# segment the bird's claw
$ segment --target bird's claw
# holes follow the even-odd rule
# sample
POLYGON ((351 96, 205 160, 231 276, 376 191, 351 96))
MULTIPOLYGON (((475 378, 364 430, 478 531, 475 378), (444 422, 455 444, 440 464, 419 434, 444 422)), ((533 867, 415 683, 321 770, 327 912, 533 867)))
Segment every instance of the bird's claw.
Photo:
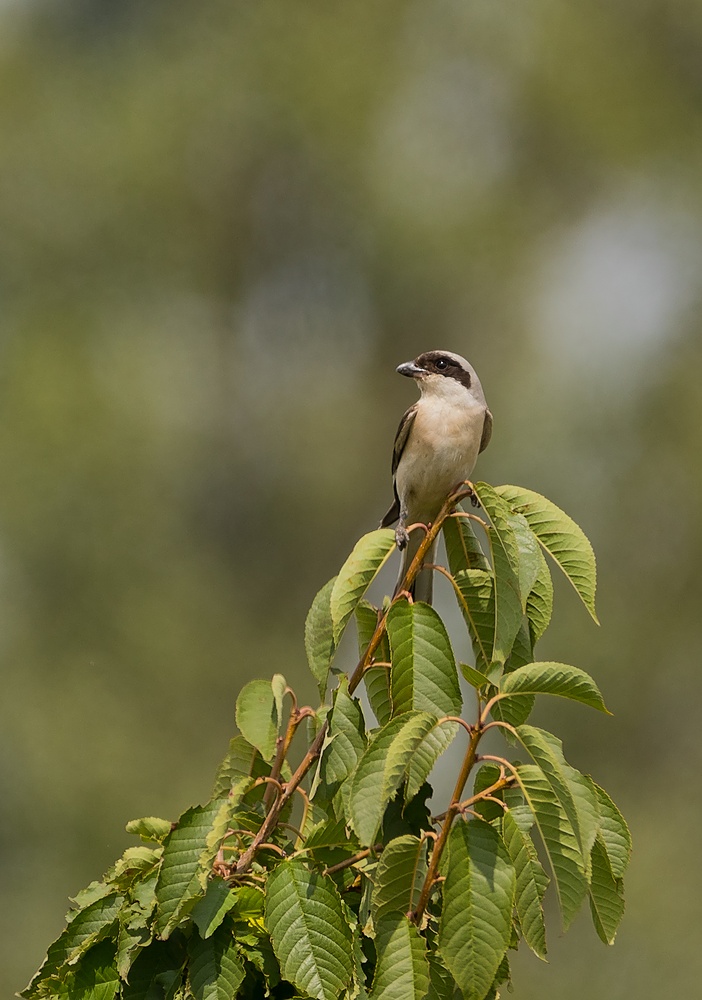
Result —
POLYGON ((397 546, 400 550, 404 549, 407 545, 410 537, 408 531, 403 523, 399 523, 395 530, 395 537, 397 546))

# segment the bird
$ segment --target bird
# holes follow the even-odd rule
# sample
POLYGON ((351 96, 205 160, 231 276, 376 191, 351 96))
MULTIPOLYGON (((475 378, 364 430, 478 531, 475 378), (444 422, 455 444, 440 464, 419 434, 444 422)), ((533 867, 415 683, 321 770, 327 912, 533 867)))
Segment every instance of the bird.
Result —
MULTIPOLYGON (((478 375, 468 361, 460 355, 446 351, 427 351, 411 361, 399 365, 396 370, 399 374, 415 379, 421 398, 404 413, 395 436, 392 459, 394 502, 382 519, 380 527, 389 527, 396 522, 395 536, 397 547, 404 553, 394 595, 398 595, 403 580, 425 534, 419 530, 408 533, 408 526, 419 523, 430 526, 453 489, 472 475, 479 453, 486 448, 492 435, 493 421, 478 375)), ((433 593, 433 571, 429 568, 420 570, 410 590, 413 600, 431 604, 433 593)), ((436 539, 424 557, 423 564, 435 562, 436 539)))

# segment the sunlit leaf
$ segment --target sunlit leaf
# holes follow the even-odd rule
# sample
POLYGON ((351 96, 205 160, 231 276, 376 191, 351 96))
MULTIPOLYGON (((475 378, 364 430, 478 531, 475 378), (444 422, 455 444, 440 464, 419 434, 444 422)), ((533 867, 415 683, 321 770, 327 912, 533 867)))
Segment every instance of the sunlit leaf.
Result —
POLYGON ((532 644, 534 646, 547 629, 552 617, 554 596, 553 585, 550 568, 541 550, 539 548, 539 566, 538 573, 526 602, 526 614, 529 622, 532 644))
POLYGON ((518 780, 526 801, 533 815, 544 845, 553 873, 565 930, 569 926, 587 894, 588 885, 585 875, 585 866, 576 836, 563 808, 541 770, 533 765, 521 765, 517 768, 518 780))
POLYGON ((334 641, 338 643, 345 628, 359 601, 370 584, 395 547, 395 536, 393 530, 385 528, 376 530, 365 535, 359 540, 339 572, 331 591, 330 604, 334 641))
POLYGON ((266 923, 284 977, 302 991, 317 1000, 336 1000, 349 983, 352 975, 352 935, 343 912, 341 899, 332 879, 308 868, 302 861, 293 860, 279 864, 269 876, 266 888, 266 923))
POLYGON ((271 766, 265 762, 258 749, 251 744, 244 736, 238 735, 230 740, 228 752, 218 769, 213 790, 213 798, 218 798, 228 794, 235 782, 241 778, 250 776, 255 779, 270 774, 271 766))
POLYGON ((543 911, 541 903, 549 880, 539 862, 530 837, 523 832, 509 809, 503 818, 503 839, 516 873, 516 906, 523 935, 527 944, 538 957, 545 959, 546 955, 545 924, 543 911))
POLYGON ((331 612, 331 595, 337 577, 334 577, 323 586, 315 597, 308 613, 305 624, 305 646, 309 668, 317 682, 321 699, 325 696, 331 662, 335 651, 334 633, 331 612))
POLYGON ((276 699, 271 682, 257 679, 246 684, 239 694, 236 705, 236 723, 242 734, 248 742, 258 749, 265 760, 272 761, 275 752, 280 723, 280 718, 276 699))
POLYGON ((509 655, 522 620, 523 610, 520 588, 520 549, 514 532, 512 511, 503 498, 488 484, 478 483, 474 487, 482 506, 490 521, 488 536, 492 557, 495 581, 495 614, 492 659, 503 664, 509 655))
POLYGON ((622 878, 630 861, 632 849, 632 839, 628 826, 621 813, 609 795, 597 784, 593 783, 600 807, 599 834, 608 857, 612 872, 615 878, 622 878))
POLYGON ((596 563, 591 544, 580 527, 566 514, 551 501, 539 494, 521 487, 506 485, 496 488, 499 495, 505 499, 513 511, 523 514, 540 543, 558 564, 572 584, 595 621, 598 622, 595 606, 596 576, 596 563))
POLYGON ((439 946, 442 957, 467 1000, 483 1000, 490 989, 510 942, 516 883, 515 871, 500 838, 491 825, 481 820, 466 822, 460 821, 454 824, 449 835, 446 877, 443 887, 443 909, 439 932, 439 946))
POLYGON ((382 853, 373 878, 372 911, 375 922, 390 913, 406 914, 415 909, 427 870, 426 852, 427 848, 426 842, 417 837, 408 835, 396 838, 387 844, 382 853))
POLYGON ((361 758, 351 779, 349 806, 353 826, 362 844, 369 845, 373 843, 386 807, 402 781, 413 754, 425 736, 436 723, 436 718, 428 713, 407 713, 393 719, 378 733, 361 758))
POLYGON ((504 676, 501 685, 501 693, 509 695, 528 693, 533 694, 551 694, 580 702, 603 712, 607 712, 602 696, 594 680, 584 671, 576 667, 556 662, 537 662, 520 667, 504 676))
POLYGON ((389 913, 380 918, 376 928, 376 940, 377 964, 369 1000, 424 1000, 429 987, 429 970, 426 953, 426 944, 416 928, 404 915, 389 913))

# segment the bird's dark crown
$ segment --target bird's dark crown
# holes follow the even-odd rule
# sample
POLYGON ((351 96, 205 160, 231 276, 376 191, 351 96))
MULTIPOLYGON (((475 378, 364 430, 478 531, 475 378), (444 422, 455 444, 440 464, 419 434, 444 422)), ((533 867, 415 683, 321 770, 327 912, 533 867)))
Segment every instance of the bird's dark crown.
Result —
POLYGON ((450 354, 440 351, 431 351, 424 353, 415 359, 415 364, 430 373, 453 378, 469 390, 472 383, 470 371, 463 367, 457 359, 450 354))

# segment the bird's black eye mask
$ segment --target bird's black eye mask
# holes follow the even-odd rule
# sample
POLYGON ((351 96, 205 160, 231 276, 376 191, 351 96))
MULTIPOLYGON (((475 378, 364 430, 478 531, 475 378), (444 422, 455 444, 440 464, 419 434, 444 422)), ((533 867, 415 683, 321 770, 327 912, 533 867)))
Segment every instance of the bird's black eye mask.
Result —
POLYGON ((472 384, 470 372, 463 368, 456 360, 441 352, 427 352, 416 359, 416 364, 431 373, 453 378, 469 390, 472 384))

